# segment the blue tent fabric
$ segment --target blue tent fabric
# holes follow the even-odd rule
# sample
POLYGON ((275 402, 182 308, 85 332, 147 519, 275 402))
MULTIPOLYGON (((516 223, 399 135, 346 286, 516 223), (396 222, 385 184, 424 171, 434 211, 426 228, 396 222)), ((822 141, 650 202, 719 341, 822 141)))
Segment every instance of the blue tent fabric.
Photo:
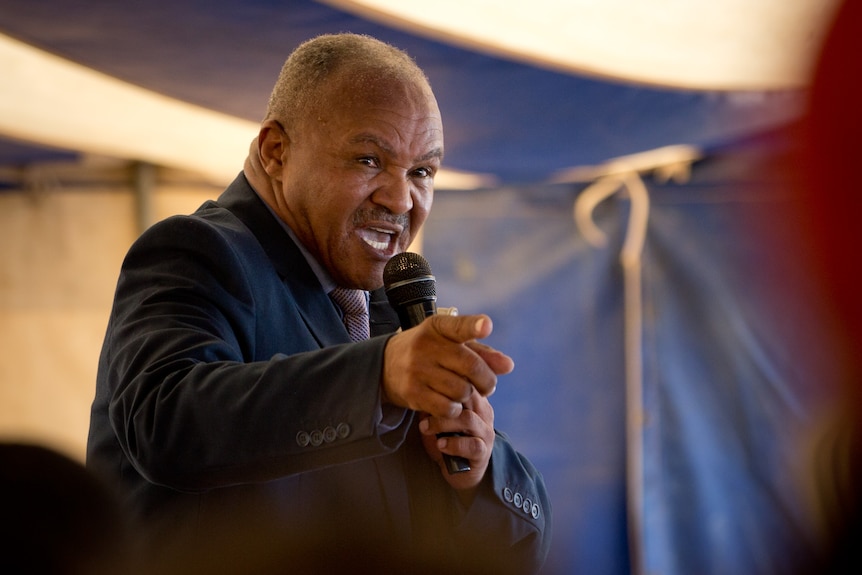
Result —
MULTIPOLYGON (((614 248, 596 252, 575 232, 570 214, 574 193, 567 187, 552 186, 438 194, 427 229, 423 250, 438 281, 438 304, 458 306, 460 313, 487 312, 494 321, 494 331, 489 342, 513 356, 516 372, 502 378, 492 399, 500 426, 543 472, 553 497, 554 533, 552 559, 560 567, 580 567, 559 572, 626 573, 628 564, 625 528, 624 408, 623 371, 621 296, 614 248)), ((603 205, 597 221, 612 219, 614 210, 603 205)))
POLYGON ((428 74, 443 114, 446 137, 446 167, 493 175, 503 184, 544 182, 559 170, 602 162, 610 158, 679 143, 705 146, 788 121, 799 114, 802 93, 794 90, 756 93, 710 92, 660 88, 562 73, 510 59, 455 46, 372 21, 313 0, 128 0, 53 0, 49 8, 31 0, 4 0, 0 31, 29 44, 133 84, 181 100, 254 121, 262 119, 272 85, 288 53, 301 42, 319 34, 346 31, 372 35, 406 50, 428 74))
MULTIPOLYGON (((647 574, 774 574, 791 572, 817 550, 816 518, 805 486, 806 452, 832 396, 832 360, 828 337, 815 290, 795 244, 787 183, 747 149, 715 155, 696 165, 692 180, 685 184, 648 182, 652 203, 643 260, 643 410, 643 536, 640 542, 647 574)), ((493 399, 497 423, 543 472, 551 493, 556 529, 547 573, 632 573, 626 510, 625 368, 622 274, 618 258, 629 210, 628 200, 617 195, 598 206, 593 218, 610 239, 605 248, 588 245, 572 220, 572 205, 583 186, 510 187, 485 191, 438 193, 422 247, 437 277, 440 305, 455 305, 463 313, 490 313, 496 327, 488 342, 513 355, 516 372, 503 378, 493 399)))
MULTIPOLYGON (((624 420, 624 391, 622 385, 602 385, 597 382, 623 381, 621 297, 614 250, 595 251, 572 230, 571 206, 575 193, 566 187, 554 186, 439 194, 427 225, 424 249, 438 283, 438 304, 458 306, 460 313, 489 313, 495 323, 490 342, 514 357, 515 373, 502 378, 493 399, 497 421, 544 474, 553 498, 555 533, 552 554, 559 566, 580 566, 592 573, 627 573, 625 519, 624 420)), ((602 206, 599 222, 611 217, 613 210, 602 206)))
POLYGON ((687 190, 702 197, 701 202, 657 205, 653 213, 646 261, 645 390, 644 406, 650 420, 644 430, 647 560, 651 571, 666 573, 787 573, 798 567, 800 546, 813 543, 813 526, 807 521, 799 481, 807 427, 817 423, 817 387, 825 371, 810 342, 827 340, 815 337, 816 318, 807 317, 814 294, 804 292, 805 280, 792 255, 769 243, 756 223, 772 221, 782 201, 737 183, 738 199, 723 200, 716 186, 687 190), (657 536, 655 549, 649 544, 651 536, 657 536), (782 288, 793 285, 793 294, 782 288))

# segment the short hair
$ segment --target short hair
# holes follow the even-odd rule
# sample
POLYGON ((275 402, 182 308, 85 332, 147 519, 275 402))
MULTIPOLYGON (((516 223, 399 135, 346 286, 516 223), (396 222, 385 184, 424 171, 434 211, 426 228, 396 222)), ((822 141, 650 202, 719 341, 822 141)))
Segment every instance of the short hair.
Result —
POLYGON ((424 86, 430 91, 430 83, 424 72, 405 51, 367 35, 343 33, 321 35, 302 43, 293 51, 284 64, 270 97, 265 119, 276 119, 288 127, 303 118, 327 81, 343 70, 357 78, 364 78, 372 81, 384 78, 394 78, 424 86))

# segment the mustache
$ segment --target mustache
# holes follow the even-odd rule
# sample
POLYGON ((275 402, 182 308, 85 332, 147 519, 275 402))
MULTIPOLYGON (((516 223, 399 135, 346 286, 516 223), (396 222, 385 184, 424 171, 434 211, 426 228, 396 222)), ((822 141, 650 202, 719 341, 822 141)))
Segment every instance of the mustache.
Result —
POLYGON ((372 221, 389 223, 400 226, 404 230, 409 229, 410 219, 408 214, 394 214, 383 208, 361 208, 353 213, 353 225, 360 227, 372 221))

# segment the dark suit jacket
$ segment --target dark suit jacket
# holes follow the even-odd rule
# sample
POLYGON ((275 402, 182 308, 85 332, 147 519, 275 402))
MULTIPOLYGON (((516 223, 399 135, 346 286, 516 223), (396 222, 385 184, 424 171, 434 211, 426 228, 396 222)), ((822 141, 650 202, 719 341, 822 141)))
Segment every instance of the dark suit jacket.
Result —
POLYGON ((340 538, 369 533, 384 534, 390 543, 408 547, 433 535, 446 540, 447 553, 505 553, 516 572, 531 572, 543 561, 550 539, 550 506, 540 473, 499 432, 484 485, 468 509, 463 508, 421 446, 412 411, 388 407, 396 424, 381 434, 380 380, 386 335, 398 329, 398 320, 381 289, 371 295, 372 338, 352 345, 336 309, 295 244, 241 174, 217 201, 204 203, 192 216, 174 216, 151 227, 133 244, 123 264, 100 361, 88 443, 88 466, 118 480, 142 518, 171 516, 205 525, 221 519, 236 501, 256 505, 291 525, 317 526, 340 538))

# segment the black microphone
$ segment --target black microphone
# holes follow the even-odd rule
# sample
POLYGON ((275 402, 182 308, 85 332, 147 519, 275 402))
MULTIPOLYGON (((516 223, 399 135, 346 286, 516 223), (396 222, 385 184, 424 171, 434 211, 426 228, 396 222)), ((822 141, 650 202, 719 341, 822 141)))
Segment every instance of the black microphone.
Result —
MULTIPOLYGON (((435 278, 432 274, 430 266, 425 258, 418 254, 410 252, 402 252, 392 257, 385 266, 383 276, 385 291, 390 304, 397 312, 402 330, 406 330, 418 325, 427 317, 437 313, 436 300, 437 300, 435 278)), ((448 473, 453 474, 471 470, 469 461, 462 457, 443 454, 448 473)), ((462 434, 455 432, 437 434, 437 438, 462 434)))

